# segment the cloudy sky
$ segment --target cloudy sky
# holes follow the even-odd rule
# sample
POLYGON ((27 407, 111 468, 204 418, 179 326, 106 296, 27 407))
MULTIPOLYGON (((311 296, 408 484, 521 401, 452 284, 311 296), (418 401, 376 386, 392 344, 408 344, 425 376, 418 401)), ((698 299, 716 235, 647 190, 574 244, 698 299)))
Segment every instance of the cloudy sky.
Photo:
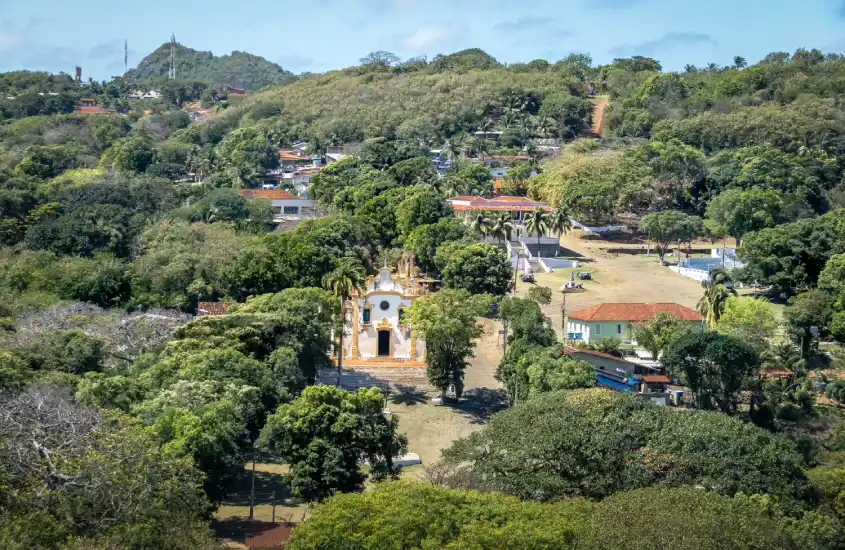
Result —
POLYGON ((589 52, 599 64, 620 56, 639 54, 658 58, 667 69, 679 69, 688 63, 703 65, 710 62, 728 65, 736 54, 755 62, 771 51, 793 51, 799 47, 816 47, 826 51, 845 52, 845 0, 610 0, 379 0, 147 0, 132 3, 109 0, 0 0, 0 71, 28 68, 72 73, 75 64, 83 67, 83 76, 104 79, 122 73, 124 38, 129 40, 130 67, 167 40, 173 31, 181 44, 200 50, 209 50, 218 55, 239 50, 261 55, 295 72, 319 72, 351 65, 367 52, 382 49, 392 51, 403 58, 451 52, 470 47, 480 47, 506 63, 541 58, 553 61, 571 52, 589 52))

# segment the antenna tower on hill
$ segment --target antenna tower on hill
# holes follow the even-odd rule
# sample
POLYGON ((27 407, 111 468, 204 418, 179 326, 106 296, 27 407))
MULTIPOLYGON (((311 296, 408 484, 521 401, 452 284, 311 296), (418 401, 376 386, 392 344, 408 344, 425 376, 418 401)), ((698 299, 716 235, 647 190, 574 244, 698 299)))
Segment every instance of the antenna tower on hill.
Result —
POLYGON ((125 69, 124 73, 125 75, 128 71, 128 39, 125 39, 124 63, 125 69))
POLYGON ((168 77, 171 81, 176 79, 175 56, 175 48, 176 44, 175 33, 171 35, 170 48, 169 73, 168 77))

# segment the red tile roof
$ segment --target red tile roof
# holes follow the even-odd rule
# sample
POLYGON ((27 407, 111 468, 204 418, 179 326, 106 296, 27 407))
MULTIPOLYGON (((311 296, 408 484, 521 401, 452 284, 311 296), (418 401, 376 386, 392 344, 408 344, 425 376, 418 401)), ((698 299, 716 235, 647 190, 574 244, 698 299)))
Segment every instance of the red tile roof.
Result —
POLYGON ((671 380, 667 376, 663 375, 644 375, 642 378, 644 382, 649 383, 659 383, 670 384, 671 380))
POLYGON ((230 307, 236 303, 234 302, 199 302, 197 308, 197 316, 213 316, 226 315, 228 312, 230 307))
POLYGON ((281 549, 291 536, 293 525, 287 524, 281 524, 275 525, 269 524, 253 527, 250 529, 252 533, 247 535, 245 542, 247 547, 251 550, 276 549, 281 549))
POLYGON ((568 314, 568 317, 585 321, 617 321, 622 320, 636 322, 645 321, 660 313, 667 313, 688 321, 701 321, 702 319, 699 313, 687 307, 672 303, 659 303, 655 304, 639 303, 605 303, 568 314))
POLYGON ((74 110, 72 114, 81 115, 105 115, 112 114, 115 112, 113 110, 105 109, 99 106, 94 106, 80 105, 74 110))
POLYGON ((295 154, 291 152, 283 151, 279 151, 279 160, 283 161, 287 160, 288 161, 303 161, 305 160, 310 161, 310 159, 306 159, 295 154))
POLYGON ((459 196, 449 199, 454 210, 461 211, 526 211, 538 208, 548 209, 547 203, 533 201, 525 197, 506 196, 505 195, 490 199, 481 197, 459 196), (470 203, 468 204, 455 204, 457 203, 470 203))
POLYGON ((578 354, 584 354, 611 360, 626 364, 634 364, 624 359, 605 353, 583 348, 577 348, 569 346, 565 346, 563 349, 563 353, 568 356, 578 354))
POLYGON ((249 198, 262 198, 270 200, 295 199, 300 198, 290 192, 280 189, 241 189, 237 191, 242 197, 249 198))

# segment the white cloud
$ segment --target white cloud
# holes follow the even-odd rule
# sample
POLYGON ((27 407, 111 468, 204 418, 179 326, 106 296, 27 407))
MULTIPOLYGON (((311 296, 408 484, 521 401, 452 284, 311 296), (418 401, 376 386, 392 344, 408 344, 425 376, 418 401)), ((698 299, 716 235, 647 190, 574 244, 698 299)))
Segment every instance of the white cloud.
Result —
POLYGON ((440 25, 431 24, 418 27, 413 33, 404 39, 404 45, 408 48, 417 51, 423 50, 454 37, 456 33, 455 28, 449 25, 440 25))

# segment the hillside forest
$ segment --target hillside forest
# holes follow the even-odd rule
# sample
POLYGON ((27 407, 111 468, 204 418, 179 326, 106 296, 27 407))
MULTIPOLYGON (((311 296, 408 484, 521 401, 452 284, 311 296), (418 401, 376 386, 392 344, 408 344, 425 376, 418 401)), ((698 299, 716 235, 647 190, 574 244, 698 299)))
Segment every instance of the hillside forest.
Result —
MULTIPOLYGON (((657 60, 636 56, 596 67, 588 54, 505 65, 479 49, 401 61, 389 52, 373 52, 349 69, 297 76, 248 53, 220 56, 180 49, 179 81, 162 82, 163 46, 123 77, 81 87, 66 75, 21 72, 0 74, 0 547, 14 549, 221 548, 211 527, 214 513, 256 457, 285 464, 285 486, 312 514, 293 531, 290 549, 514 548, 843 548, 845 512, 845 380, 816 374, 845 369, 839 343, 845 342, 845 58, 815 50, 771 53, 759 62, 664 71, 657 60), (701 306, 705 329, 694 333, 663 317, 638 329, 673 373, 696 393, 695 410, 660 407, 637 397, 596 388, 593 367, 561 354, 562 344, 540 306, 548 296, 513 296, 514 270, 503 245, 515 222, 497 211, 458 221, 448 199, 460 195, 491 197, 496 189, 489 168, 473 157, 516 157, 498 191, 548 202, 525 221, 530 235, 564 234, 573 220, 588 224, 628 223, 663 256, 690 241, 733 239, 745 267, 705 281, 701 306), (394 460, 409 448, 377 387, 347 391, 334 386, 333 350, 343 325, 342 303, 381 266, 396 266, 406 250, 440 290, 416 301, 407 313, 411 328, 427 342, 426 375, 434 388, 457 401, 484 319, 509 326, 508 347, 496 372, 508 402, 472 435, 456 439, 426 471, 426 482, 406 481, 394 460), (327 215, 278 229, 269 200, 244 196, 280 167, 279 151, 303 145, 318 159, 340 146, 347 158, 325 165, 310 181, 309 195, 327 215), (141 83, 159 86, 166 97, 147 110, 127 97, 141 83), (72 114, 86 95, 115 112, 100 115, 72 114), (226 314, 197 316, 200 302, 227 302, 226 314), (609 101, 599 133, 593 125, 595 96, 609 101), (737 300, 733 287, 752 284, 764 298, 737 300), (792 383, 762 378, 763 368, 794 372, 792 383), (220 98, 212 93, 224 86, 247 88, 246 96, 220 98), (769 301, 783 306, 783 320, 770 317, 769 301), (189 115, 197 100, 209 111, 203 118, 189 115), (430 151, 451 161, 439 170, 430 151)), ((605 341, 598 351, 618 353, 618 346, 605 341)))

